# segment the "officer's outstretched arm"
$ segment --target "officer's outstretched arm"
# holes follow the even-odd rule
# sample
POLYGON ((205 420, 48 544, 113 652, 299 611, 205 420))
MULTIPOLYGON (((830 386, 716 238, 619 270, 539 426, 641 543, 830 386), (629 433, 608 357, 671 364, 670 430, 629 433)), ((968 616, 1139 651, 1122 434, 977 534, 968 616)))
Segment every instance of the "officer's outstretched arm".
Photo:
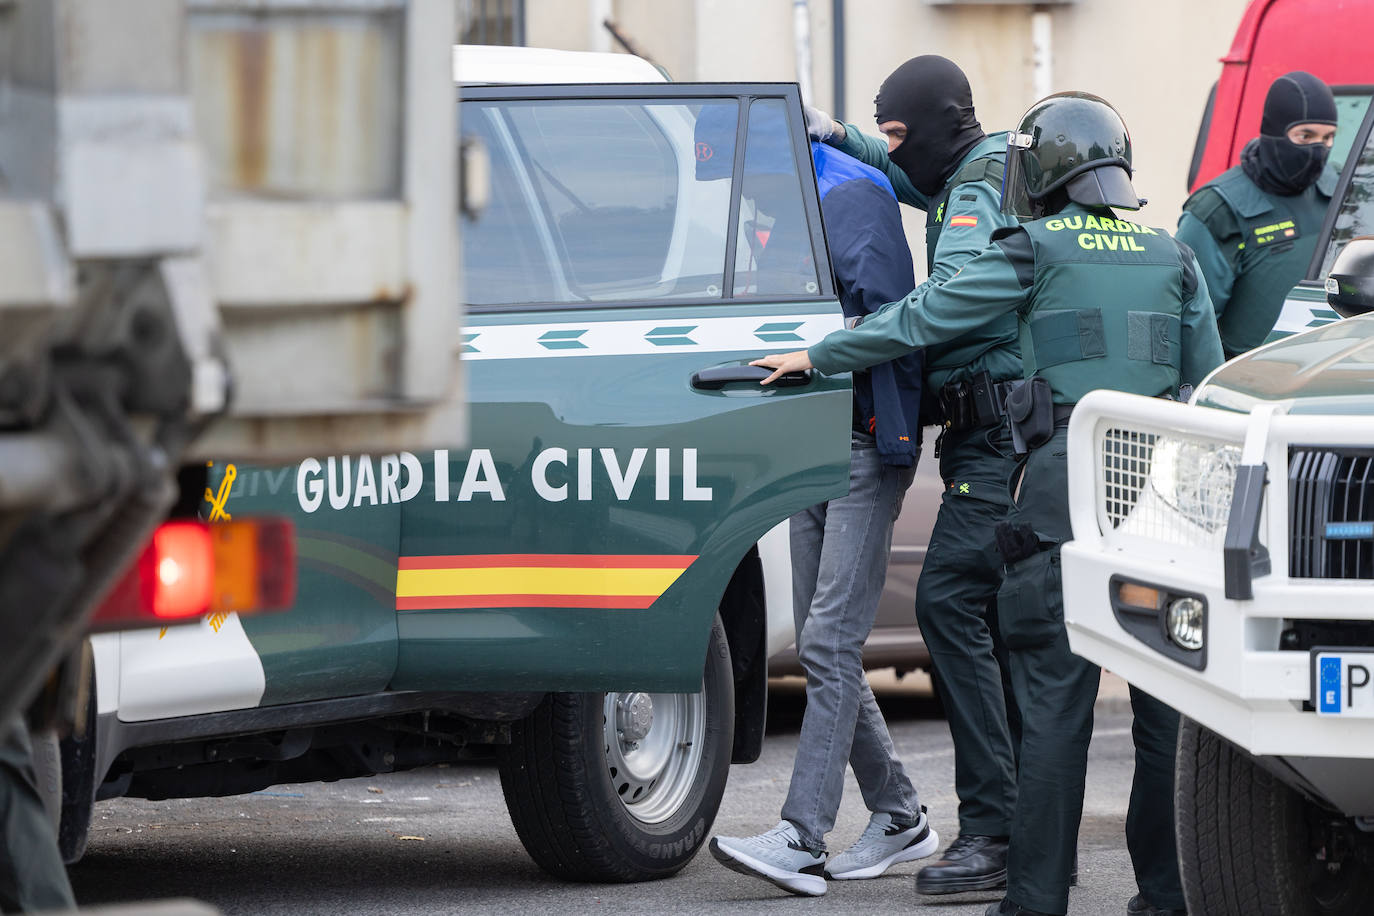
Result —
POLYGON ((843 152, 886 174, 893 187, 899 201, 923 210, 929 207, 929 199, 915 188, 907 174, 889 158, 886 140, 867 135, 854 125, 843 122, 845 133, 844 139, 830 144, 843 152))
MULTIPOLYGON (((1185 210, 1181 216, 1175 238, 1189 246, 1195 254, 1216 317, 1220 317, 1228 305, 1236 278, 1236 266, 1239 250, 1232 252, 1233 257, 1224 252, 1222 245, 1205 224, 1192 213, 1185 210)), ((1237 243, 1235 239, 1227 239, 1226 248, 1235 248, 1237 243)))
POLYGON ((1182 354, 1180 377, 1181 383, 1197 387, 1205 376, 1225 360, 1217 326, 1216 316, 1210 300, 1208 287, 1202 278, 1198 259, 1185 249, 1185 268, 1191 267, 1191 271, 1185 270, 1184 294, 1192 293, 1184 301, 1181 316, 1182 354))
POLYGON ((836 331, 808 350, 809 360, 826 375, 863 369, 900 356, 912 350, 954 339, 978 328, 997 317, 1023 307, 1033 275, 1033 263, 1028 236, 1018 231, 997 241, 965 264, 963 269, 943 285, 927 287, 889 305, 854 328, 836 331))

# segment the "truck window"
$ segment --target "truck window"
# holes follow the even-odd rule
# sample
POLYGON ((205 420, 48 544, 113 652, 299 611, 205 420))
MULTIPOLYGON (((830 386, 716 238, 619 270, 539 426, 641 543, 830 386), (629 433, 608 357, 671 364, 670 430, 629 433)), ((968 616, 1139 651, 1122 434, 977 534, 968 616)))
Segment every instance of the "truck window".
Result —
POLYGON ((515 302, 539 302, 553 299, 555 286, 549 258, 553 249, 543 243, 537 230, 530 198, 520 193, 520 183, 505 141, 505 133, 495 111, 471 106, 463 110, 462 132, 481 140, 491 154, 491 202, 478 220, 465 218, 461 234, 466 301, 470 304, 495 304, 515 302))
POLYGON ((468 304, 495 305, 537 302, 598 303, 632 300, 721 299, 729 219, 730 171, 723 182, 701 182, 694 180, 694 126, 704 112, 717 112, 733 124, 739 107, 737 101, 697 100, 674 102, 610 100, 463 102, 463 130, 479 133, 487 143, 493 165, 494 200, 481 218, 464 227, 463 248, 468 304), (512 284, 511 270, 528 272, 512 284))
POLYGON ((1322 265, 1318 278, 1327 276, 1337 253, 1346 242, 1357 236, 1374 233, 1374 132, 1371 131, 1359 153, 1346 194, 1338 204, 1330 239, 1323 257, 1322 265))
POLYGON ((756 100, 750 107, 737 247, 734 293, 735 297, 814 296, 819 289, 808 224, 803 205, 784 103, 780 100, 756 100))
POLYGON ((1332 87, 1337 110, 1337 134, 1330 155, 1332 166, 1338 171, 1344 166, 1371 101, 1371 87, 1332 87))

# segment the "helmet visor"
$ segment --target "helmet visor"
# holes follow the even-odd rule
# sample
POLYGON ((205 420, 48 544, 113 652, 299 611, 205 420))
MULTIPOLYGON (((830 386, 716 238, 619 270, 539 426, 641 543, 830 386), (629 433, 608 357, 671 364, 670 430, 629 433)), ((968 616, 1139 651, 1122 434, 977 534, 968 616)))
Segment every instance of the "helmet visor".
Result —
POLYGON ((1131 182, 1130 175, 1124 166, 1114 164, 1108 164, 1080 173, 1069 180, 1065 186, 1069 199, 1086 206, 1138 210, 1142 204, 1131 182))
POLYGON ((1031 205, 1022 156, 1034 146, 1034 137, 1029 134, 1014 132, 1009 134, 1003 182, 1001 194, 1001 208, 1003 212, 1021 219, 1029 219, 1032 215, 1031 205))

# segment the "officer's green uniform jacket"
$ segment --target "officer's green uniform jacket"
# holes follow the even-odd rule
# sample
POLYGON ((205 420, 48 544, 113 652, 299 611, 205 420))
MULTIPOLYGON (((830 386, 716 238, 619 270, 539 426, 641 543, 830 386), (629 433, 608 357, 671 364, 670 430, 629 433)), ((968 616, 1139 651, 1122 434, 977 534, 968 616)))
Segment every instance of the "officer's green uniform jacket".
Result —
POLYGON ((1152 396, 1170 393, 1180 384, 1196 385, 1223 359, 1215 319, 1205 284, 1198 281, 1196 259, 1165 232, 1115 218, 1110 211, 1071 204, 1060 213, 999 234, 988 249, 966 263, 958 275, 939 286, 926 286, 870 315, 859 327, 834 332, 808 350, 812 363, 825 374, 856 370, 886 361, 909 350, 954 339, 1010 314, 1019 321, 1026 378, 1037 374, 1049 381, 1056 404, 1074 404, 1086 391, 1103 386, 1152 396), (1118 267, 1131 264, 1140 271, 1127 282, 1118 267))
MULTIPOLYGON (((926 243, 928 277, 915 292, 949 281, 965 263, 986 248, 995 229, 1017 225, 1016 218, 1001 211, 1000 188, 1008 134, 992 134, 974 147, 961 161, 940 193, 931 199, 916 189, 904 171, 888 158, 886 141, 865 134, 856 127, 845 123, 845 139, 835 144, 840 150, 886 173, 900 201, 927 212, 926 243), (980 160, 991 160, 995 165, 991 170, 980 167, 980 160)), ((936 391, 950 381, 966 381, 986 370, 994 381, 1021 378, 1020 352, 1014 315, 997 315, 984 326, 974 327, 965 334, 926 349, 925 364, 928 391, 936 391)))
POLYGON ((1264 343, 1276 323, 1289 290, 1301 280, 1310 261, 1338 177, 1328 166, 1316 183, 1297 196, 1274 195, 1258 187, 1238 165, 1204 185, 1186 201, 1176 236, 1195 251, 1213 303, 1226 356, 1238 355, 1264 343))

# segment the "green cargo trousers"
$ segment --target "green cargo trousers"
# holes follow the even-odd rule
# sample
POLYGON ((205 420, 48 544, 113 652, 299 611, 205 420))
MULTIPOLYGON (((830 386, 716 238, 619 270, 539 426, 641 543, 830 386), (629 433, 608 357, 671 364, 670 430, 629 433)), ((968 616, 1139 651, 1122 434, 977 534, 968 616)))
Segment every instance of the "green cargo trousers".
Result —
MULTIPOLYGON (((1022 907, 1052 914, 1067 913, 1069 886, 1083 805, 1086 768, 1100 668, 1070 652, 1063 614, 1060 545, 1072 537, 1068 511, 1066 429, 1059 429, 1048 443, 1030 452, 1018 481, 1019 497, 1008 517, 1008 525, 1030 527, 1041 549, 1010 565, 998 596, 1000 632, 1007 645, 1014 689, 1022 718, 1017 807, 1013 819, 1008 860, 1007 898, 1022 907)), ((1131 688, 1136 765, 1126 825, 1127 841, 1140 892, 1154 907, 1184 909, 1174 833, 1174 759, 1179 715, 1156 699, 1131 688)))
POLYGON ((955 774, 961 835, 1008 836, 1016 800, 1016 742, 1018 723, 997 625, 994 599, 1002 578, 1002 561, 994 546, 994 529, 1005 517, 1010 504, 1006 484, 1016 464, 1008 428, 1004 425, 945 432, 940 441, 940 470, 945 489, 917 585, 916 614, 925 644, 930 651, 955 750, 955 774))
POLYGON ((0 725, 0 913, 75 909, 73 893, 60 854, 52 823, 39 793, 27 728, 19 717, 0 725))

